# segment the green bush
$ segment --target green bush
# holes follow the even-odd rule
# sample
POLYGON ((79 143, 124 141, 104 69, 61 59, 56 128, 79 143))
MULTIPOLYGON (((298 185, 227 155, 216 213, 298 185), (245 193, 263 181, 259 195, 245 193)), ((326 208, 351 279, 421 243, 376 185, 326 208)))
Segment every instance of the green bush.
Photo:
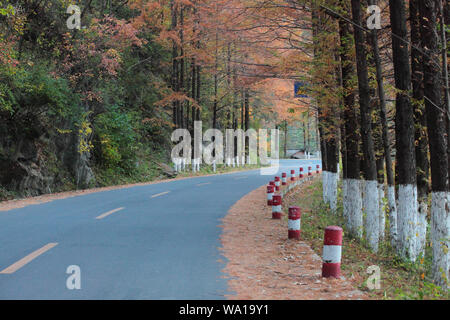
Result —
POLYGON ((95 118, 94 123, 95 132, 97 137, 94 141, 94 146, 97 150, 96 155, 102 159, 98 162, 105 168, 110 168, 119 167, 126 172, 132 172, 135 166, 136 153, 139 148, 139 142, 138 135, 135 130, 138 126, 138 122, 137 117, 134 113, 122 111, 116 104, 107 108, 106 112, 99 115, 95 118))

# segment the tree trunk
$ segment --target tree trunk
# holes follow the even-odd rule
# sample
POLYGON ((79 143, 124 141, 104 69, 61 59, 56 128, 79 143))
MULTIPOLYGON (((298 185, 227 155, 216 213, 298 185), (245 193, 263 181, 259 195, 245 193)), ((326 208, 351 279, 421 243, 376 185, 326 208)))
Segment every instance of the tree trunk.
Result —
MULTIPOLYGON (((369 35, 369 41, 372 48, 372 62, 375 68, 378 98, 378 106, 376 103, 374 110, 375 116, 374 129, 375 127, 376 162, 378 182, 379 200, 379 228, 380 240, 384 240, 386 213, 382 206, 384 206, 383 199, 385 198, 384 183, 384 166, 386 162, 387 175, 391 177, 391 182, 393 187, 393 178, 392 165, 390 155, 390 149, 386 119, 386 101, 383 81, 381 60, 378 43, 378 33, 377 29, 373 29, 369 35)), ((396 235, 396 210, 395 195, 392 197, 389 196, 391 186, 388 179, 388 201, 391 231, 391 235, 396 235)), ((377 5, 377 0, 369 0, 369 5, 377 5)))
POLYGON ((426 240, 427 220, 429 185, 428 139, 426 131, 426 125, 425 108, 423 104, 424 97, 423 82, 423 59, 421 51, 417 49, 421 47, 420 29, 419 6, 421 0, 410 0, 410 7, 411 41, 411 64, 412 74, 411 74, 413 93, 413 100, 415 128, 415 139, 416 145, 415 149, 416 159, 418 206, 417 227, 418 234, 417 241, 417 254, 424 256, 426 240))
POLYGON ((430 151, 430 159, 432 183, 431 222, 431 238, 433 254, 432 269, 433 277, 436 283, 444 287, 448 287, 450 255, 449 247, 450 229, 450 198, 448 162, 447 151, 447 144, 445 118, 445 114, 443 109, 435 106, 441 106, 442 102, 441 92, 442 88, 442 83, 440 78, 439 57, 437 22, 437 16, 440 0, 420 0, 421 31, 422 45, 424 53, 423 57, 424 77, 424 92, 426 93, 425 106, 427 120, 430 151))
MULTIPOLYGON (((184 47, 184 7, 181 3, 180 14, 180 29, 179 33, 180 41, 180 58, 181 56, 179 63, 180 68, 179 73, 179 83, 178 87, 180 92, 185 93, 185 70, 184 47)), ((185 103, 184 101, 180 101, 180 122, 179 124, 181 128, 185 128, 185 120, 184 109, 185 103)))
POLYGON ((244 130, 245 128, 244 123, 244 119, 245 101, 244 89, 241 89, 241 118, 240 128, 244 130))
MULTIPOLYGON (((376 29, 373 29, 371 33, 371 39, 374 59, 376 70, 377 85, 379 101, 379 115, 382 128, 382 136, 383 150, 385 161, 385 166, 387 181, 387 195, 388 207, 387 212, 389 216, 389 222, 391 243, 392 247, 396 247, 398 235, 397 234, 397 213, 395 191, 395 184, 391 153, 391 146, 388 127, 386 108, 386 100, 384 87, 381 61, 378 42, 378 33, 376 29)), ((376 4, 373 0, 371 4, 376 4)))
MULTIPOLYGON (((362 30, 358 28, 354 28, 354 33, 356 53, 357 70, 360 105, 361 131, 364 160, 364 168, 365 186, 363 203, 366 215, 366 225, 369 229, 366 229, 366 236, 370 247, 374 252, 378 252, 379 228, 379 204, 377 184, 377 173, 376 166, 370 114, 370 90, 368 78, 368 72, 364 34, 362 30)), ((361 5, 360 0, 351 0, 353 21, 356 25, 363 25, 362 20, 361 5)))
POLYGON ((218 46, 218 32, 216 29, 215 38, 215 55, 214 76, 214 94, 213 111, 212 128, 215 129, 217 128, 217 117, 218 97, 218 46))
POLYGON ((196 88, 197 92, 196 97, 197 104, 200 106, 197 108, 196 109, 196 120, 199 121, 201 120, 201 78, 201 66, 197 66, 196 77, 196 83, 197 81, 196 88))
POLYGON ((398 167, 398 228, 400 242, 398 248, 399 253, 401 257, 415 261, 417 256, 416 239, 416 228, 418 212, 417 207, 416 158, 415 160, 414 129, 414 119, 413 108, 409 96, 409 92, 411 88, 411 77, 408 46, 402 39, 407 39, 407 35, 405 5, 404 1, 390 0, 390 15, 392 30, 392 40, 395 84, 398 91, 396 98, 396 118, 395 122, 396 142, 396 151, 398 167))
POLYGON ((286 119, 284 122, 284 157, 287 158, 287 148, 288 132, 288 124, 286 119))
POLYGON ((303 134, 303 149, 306 153, 306 122, 304 118, 302 122, 303 134))
POLYGON ((197 102, 196 99, 196 63, 195 58, 192 59, 191 80, 191 97, 193 100, 192 108, 191 113, 192 132, 193 134, 193 129, 196 113, 196 108, 195 103, 197 102))
MULTIPOLYGON (((178 52, 176 41, 172 41, 172 77, 171 82, 173 92, 178 92, 178 60, 177 62, 178 52)), ((175 30, 177 26, 177 12, 175 6, 174 0, 171 0, 170 7, 171 5, 171 30, 175 30)), ((172 104, 172 118, 173 124, 176 128, 178 125, 178 112, 177 103, 175 100, 172 104)))
MULTIPOLYGON (((244 119, 245 117, 244 124, 245 128, 243 129, 247 132, 250 128, 249 129, 250 123, 250 110, 249 101, 250 97, 249 90, 247 87, 244 92, 244 107, 245 105, 244 112, 244 119)), ((242 164, 243 164, 250 159, 246 158, 249 157, 249 138, 246 134, 245 139, 245 148, 244 159, 242 159, 242 164)))
POLYGON ((439 11, 441 12, 440 21, 441 42, 442 46, 442 73, 444 81, 444 107, 447 112, 447 116, 446 120, 447 124, 447 141, 448 147, 447 154, 449 162, 448 169, 450 173, 450 97, 449 74, 449 69, 448 58, 449 54, 448 47, 448 40, 450 36, 450 31, 445 31, 450 29, 450 5, 448 1, 445 2, 445 6, 443 3, 444 0, 440 0, 440 6, 439 11))

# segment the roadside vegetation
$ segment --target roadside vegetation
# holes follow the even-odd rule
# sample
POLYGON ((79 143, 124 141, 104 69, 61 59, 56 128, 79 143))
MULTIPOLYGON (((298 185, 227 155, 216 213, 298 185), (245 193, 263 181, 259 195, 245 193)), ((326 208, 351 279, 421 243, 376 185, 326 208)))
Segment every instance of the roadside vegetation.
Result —
MULTIPOLYGON (((289 206, 298 206, 302 209, 301 228, 301 234, 302 240, 306 241, 320 257, 322 253, 324 231, 327 226, 336 225, 344 228, 344 238, 342 250, 342 259, 341 270, 344 277, 354 282, 357 287, 368 294, 372 299, 386 299, 441 300, 450 299, 450 291, 446 291, 432 282, 431 266, 432 254, 429 239, 428 239, 424 257, 420 257, 417 262, 413 263, 400 260, 392 248, 388 238, 381 242, 378 253, 373 253, 365 240, 356 240, 349 235, 343 216, 343 209, 339 205, 335 213, 323 202, 322 193, 322 184, 321 179, 315 179, 312 184, 306 186, 302 193, 295 196, 287 196, 283 206, 286 213, 289 206), (367 285, 367 281, 371 274, 366 272, 370 266, 379 266, 381 273, 380 289, 370 290, 367 285)), ((341 187, 339 186, 338 198, 342 197, 341 187)))

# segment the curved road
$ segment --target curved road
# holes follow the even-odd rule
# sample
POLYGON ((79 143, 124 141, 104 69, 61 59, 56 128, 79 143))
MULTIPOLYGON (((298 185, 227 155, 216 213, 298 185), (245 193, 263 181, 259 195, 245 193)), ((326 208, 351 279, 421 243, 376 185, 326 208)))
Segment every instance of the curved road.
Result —
MULTIPOLYGON (((260 175, 258 170, 205 177, 200 177, 88 194, 8 211, 0 212, 0 299, 224 299, 224 295, 232 293, 227 291, 227 280, 222 272, 225 259, 220 253, 221 220, 232 205, 247 193, 268 182, 273 176, 260 175), (81 273, 80 289, 68 290, 66 283, 71 274, 66 273, 68 266, 79 266, 81 273)), ((288 172, 293 169, 319 164, 319 160, 281 160, 279 172, 288 172)))

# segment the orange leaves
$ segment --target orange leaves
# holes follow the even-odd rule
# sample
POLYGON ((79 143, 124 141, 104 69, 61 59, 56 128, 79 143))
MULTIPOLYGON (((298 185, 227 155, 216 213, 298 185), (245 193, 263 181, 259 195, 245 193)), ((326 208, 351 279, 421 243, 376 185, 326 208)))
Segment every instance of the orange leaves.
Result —
POLYGON ((111 47, 124 50, 123 49, 133 45, 142 46, 146 41, 138 37, 139 30, 134 27, 132 23, 109 16, 106 16, 102 19, 93 19, 93 23, 89 30, 94 32, 98 40, 102 39, 105 43, 105 45, 111 47))
POLYGON ((289 122, 295 121, 300 119, 302 115, 308 108, 309 99, 305 98, 301 100, 294 98, 294 80, 268 79, 255 85, 255 89, 262 93, 262 98, 267 104, 271 106, 270 110, 278 115, 278 120, 281 121, 287 120, 289 122))
POLYGON ((180 92, 172 92, 164 97, 163 99, 155 103, 155 105, 162 106, 169 106, 173 104, 175 102, 181 102, 188 101, 195 106, 197 106, 197 105, 196 101, 189 97, 187 95, 180 92))

